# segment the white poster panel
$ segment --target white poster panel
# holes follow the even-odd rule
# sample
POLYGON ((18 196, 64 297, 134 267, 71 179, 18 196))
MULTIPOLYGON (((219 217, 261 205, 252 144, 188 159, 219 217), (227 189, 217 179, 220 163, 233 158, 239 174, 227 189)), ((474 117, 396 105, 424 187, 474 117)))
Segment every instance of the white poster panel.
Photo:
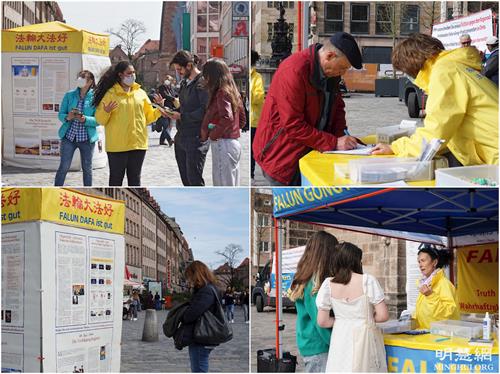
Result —
POLYGON ((406 283, 407 305, 407 310, 413 313, 416 307, 416 302, 419 292, 417 285, 418 280, 421 278, 421 273, 419 268, 417 259, 418 255, 418 249, 421 244, 416 242, 410 241, 406 241, 406 283))
MULTIPOLYGON (((12 166, 53 170, 58 168, 60 157, 58 131, 61 125, 58 115, 64 94, 70 90, 76 88, 76 78, 79 71, 86 69, 94 73, 97 81, 110 64, 109 58, 102 56, 87 55, 79 53, 2 53, 2 119, 3 163, 12 166)), ((107 164, 104 140, 104 130, 98 126, 99 141, 94 149, 93 168, 105 168, 107 164)), ((81 170, 80 155, 77 149, 71 165, 71 170, 81 170)))
POLYGON ((1 368, 2 372, 27 372, 40 371, 40 363, 41 351, 40 340, 41 328, 40 324, 41 302, 40 247, 39 227, 37 223, 19 223, 8 225, 2 225, 2 291, 1 324, 2 331, 1 368))
MULTIPOLYGON (((302 246, 293 248, 282 250, 282 293, 285 298, 293 280, 294 275, 297 269, 298 262, 299 262, 305 250, 305 246, 302 246)), ((275 295, 276 278, 275 267, 273 263, 271 274, 271 278, 270 291, 269 295, 275 295)), ((273 255, 273 262, 275 258, 275 255, 273 255)))
POLYGON ((122 321, 122 301, 124 258, 124 240, 122 235, 71 227, 53 223, 41 222, 42 251, 44 255, 41 262, 43 290, 55 290, 47 293, 42 303, 44 316, 43 327, 44 371, 55 372, 73 372, 74 370, 88 372, 118 372, 120 368, 120 348, 122 321))
POLYGON ((486 51, 486 39, 493 35, 492 9, 488 9, 483 11, 472 14, 468 16, 462 17, 442 23, 433 25, 432 36, 440 40, 443 44, 446 50, 454 49, 461 47, 459 39, 462 34, 469 34, 471 37, 472 45, 476 47, 481 51, 486 51))
POLYGON ((38 85, 39 81, 38 77, 40 72, 39 59, 37 58, 12 58, 12 74, 12 87, 13 91, 12 102, 12 112, 15 114, 38 114, 38 105, 39 89, 38 85))

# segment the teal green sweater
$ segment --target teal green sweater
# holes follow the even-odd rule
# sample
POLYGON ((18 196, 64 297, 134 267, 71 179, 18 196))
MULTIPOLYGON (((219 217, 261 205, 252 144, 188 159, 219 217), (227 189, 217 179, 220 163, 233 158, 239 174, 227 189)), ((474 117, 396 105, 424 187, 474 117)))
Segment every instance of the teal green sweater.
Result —
POLYGON ((304 297, 295 301, 297 313, 296 328, 297 345, 299 351, 302 356, 310 356, 322 353, 328 352, 330 343, 331 329, 321 328, 317 323, 317 317, 316 294, 312 295, 313 282, 311 279, 307 284, 304 290, 304 297))

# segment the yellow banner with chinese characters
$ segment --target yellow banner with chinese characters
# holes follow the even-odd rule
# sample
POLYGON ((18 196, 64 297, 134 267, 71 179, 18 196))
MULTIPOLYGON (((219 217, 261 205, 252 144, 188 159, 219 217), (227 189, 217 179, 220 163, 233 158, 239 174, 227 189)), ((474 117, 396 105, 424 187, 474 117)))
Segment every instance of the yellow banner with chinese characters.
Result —
POLYGON ((66 24, 57 21, 31 25, 6 30, 2 30, 2 52, 33 53, 80 53, 97 55, 102 56, 109 56, 109 36, 104 34, 99 34, 77 29, 66 24))
POLYGON ((459 302, 460 311, 464 313, 494 313, 498 312, 498 284, 499 280, 498 255, 498 243, 493 244, 489 244, 465 247, 458 249, 457 297, 459 302))
POLYGON ((124 234, 125 206, 124 202, 87 194, 74 190, 62 188, 11 188, 2 190, 2 224, 5 224, 36 220, 42 220, 94 230, 124 234))
POLYGON ((36 220, 40 219, 41 215, 41 208, 42 190, 39 188, 3 188, 1 195, 1 220, 2 224, 22 222, 36 220))

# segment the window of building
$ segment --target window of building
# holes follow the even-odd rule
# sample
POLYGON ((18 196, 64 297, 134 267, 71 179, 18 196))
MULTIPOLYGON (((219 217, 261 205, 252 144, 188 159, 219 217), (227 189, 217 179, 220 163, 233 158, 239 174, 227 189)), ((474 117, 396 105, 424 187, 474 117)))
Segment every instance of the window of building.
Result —
POLYGON ((219 30, 219 15, 217 14, 213 15, 209 15, 209 32, 218 32, 219 30))
POLYGON ((267 23, 267 41, 270 42, 272 41, 273 37, 273 23, 267 23))
POLYGON ((405 35, 419 32, 419 16, 420 18, 419 12, 420 10, 418 5, 409 5, 401 4, 401 19, 400 34, 405 35))
POLYGON ((269 216, 265 214, 258 213, 258 226, 264 227, 268 227, 269 225, 269 216))
POLYGON ((212 14, 219 15, 220 11, 220 2, 216 1, 210 1, 208 6, 209 12, 209 14, 212 14))
POLYGON ((369 4, 363 3, 351 3, 351 34, 369 34, 369 4))
POLYGON ((207 8, 208 2, 206 1, 198 1, 196 2, 197 6, 197 12, 200 13, 207 13, 207 8))
POLYGON ((339 32, 343 31, 344 27, 343 21, 344 5, 343 3, 325 2, 324 17, 325 18, 324 25, 324 32, 328 34, 339 32))
POLYGON ((394 13, 395 9, 393 4, 376 4, 376 34, 392 34, 395 30, 395 26, 397 26, 393 23, 394 17, 394 13))
POLYGON ((205 14, 198 14, 197 19, 197 32, 207 32, 207 15, 205 14))

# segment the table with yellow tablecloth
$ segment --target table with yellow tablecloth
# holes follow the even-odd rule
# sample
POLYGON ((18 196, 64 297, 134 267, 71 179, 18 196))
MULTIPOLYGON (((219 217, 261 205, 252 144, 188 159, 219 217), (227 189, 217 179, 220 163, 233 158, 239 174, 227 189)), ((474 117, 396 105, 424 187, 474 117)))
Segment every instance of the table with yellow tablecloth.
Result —
MULTIPOLYGON (((299 160, 299 165, 301 176, 301 186, 318 186, 349 185, 353 184, 351 180, 335 175, 334 164, 347 164, 351 160, 361 158, 392 157, 397 157, 393 155, 373 156, 363 156, 343 154, 327 154, 316 151, 311 151, 299 160)), ((430 180, 426 181, 406 182, 412 186, 416 186, 431 187, 435 185, 435 180, 430 180)), ((362 141, 367 144, 372 144, 376 142, 376 135, 372 135, 362 138, 362 141)))
POLYGON ((498 355, 498 341, 495 340, 493 347, 468 345, 469 339, 457 337, 449 338, 432 334, 417 335, 397 334, 385 334, 384 339, 389 372, 463 372, 498 373, 499 366, 498 355))

